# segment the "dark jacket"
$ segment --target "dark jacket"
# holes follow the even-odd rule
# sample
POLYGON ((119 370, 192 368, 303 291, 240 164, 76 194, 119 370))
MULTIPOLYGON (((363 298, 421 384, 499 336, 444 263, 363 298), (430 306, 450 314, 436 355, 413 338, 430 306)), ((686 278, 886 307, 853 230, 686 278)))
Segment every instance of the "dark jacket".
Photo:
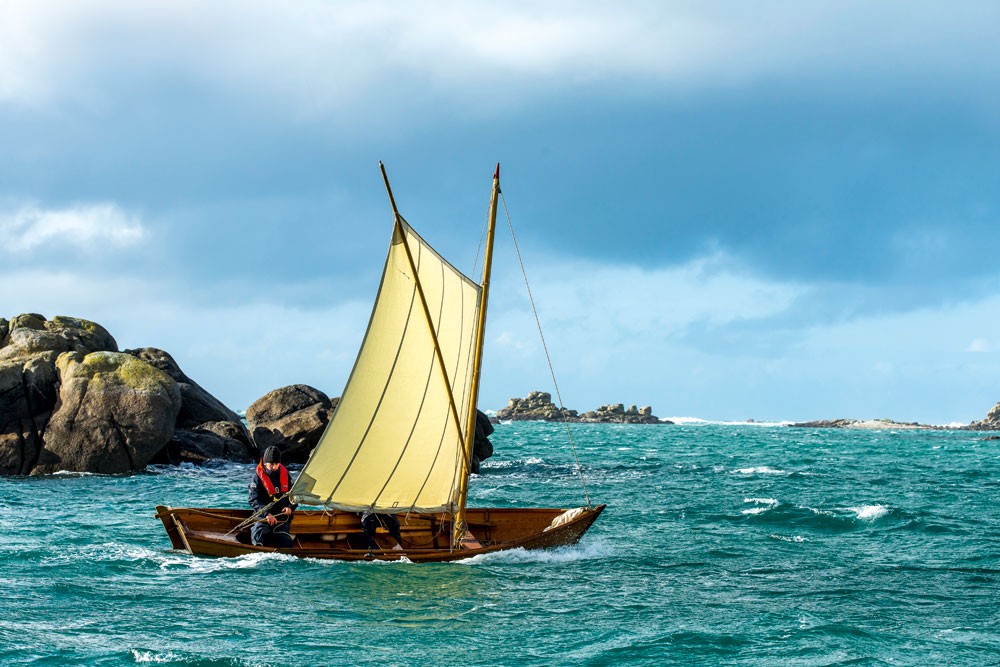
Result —
MULTIPOLYGON (((255 469, 253 479, 248 486, 248 501, 250 505, 255 511, 259 511, 272 502, 272 498, 263 483, 258 476, 255 469)), ((291 503, 287 497, 284 497, 268 510, 268 513, 275 515, 279 514, 285 507, 291 507, 293 512, 297 506, 291 503)), ((280 488, 281 468, 279 468, 270 473, 266 473, 280 496, 281 495, 280 488)))

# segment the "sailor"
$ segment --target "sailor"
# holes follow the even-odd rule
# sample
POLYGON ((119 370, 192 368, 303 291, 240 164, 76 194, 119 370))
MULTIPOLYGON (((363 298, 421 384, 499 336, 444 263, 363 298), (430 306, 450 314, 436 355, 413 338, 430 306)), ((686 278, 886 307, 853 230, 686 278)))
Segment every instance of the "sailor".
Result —
POLYGON ((251 536, 253 545, 288 548, 293 546, 293 540, 289 530, 292 514, 296 506, 291 503, 286 495, 290 487, 288 470, 281 462, 281 450, 275 446, 270 446, 265 451, 257 466, 253 480, 249 484, 249 503, 256 513, 267 507, 266 514, 251 526, 251 536))
POLYGON ((367 511, 361 514, 361 522, 364 533, 367 539, 368 556, 372 556, 376 546, 375 537, 378 528, 382 526, 395 539, 396 543, 392 550, 402 550, 401 524, 395 515, 391 514, 376 513, 372 511, 367 511))

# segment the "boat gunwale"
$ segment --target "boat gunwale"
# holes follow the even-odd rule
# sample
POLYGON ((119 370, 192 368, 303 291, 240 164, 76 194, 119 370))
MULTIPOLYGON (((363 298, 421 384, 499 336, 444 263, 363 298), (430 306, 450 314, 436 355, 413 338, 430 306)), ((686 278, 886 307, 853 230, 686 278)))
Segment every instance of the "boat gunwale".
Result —
MULTIPOLYGON (((236 557, 253 553, 277 553, 296 557, 346 561, 365 560, 398 561, 405 558, 414 562, 440 562, 460 560, 484 554, 521 548, 530 550, 566 546, 577 542, 607 506, 603 504, 586 508, 585 512, 562 524, 517 540, 497 543, 472 549, 451 550, 419 547, 396 550, 378 550, 371 552, 364 549, 345 549, 300 547, 282 548, 246 544, 231 536, 216 531, 191 530, 178 514, 193 513, 220 519, 228 518, 235 522, 241 520, 240 515, 250 515, 248 510, 228 508, 175 508, 158 506, 156 517, 165 523, 171 520, 184 546, 175 548, 199 556, 236 557), (213 514, 213 511, 228 513, 231 515, 213 514)), ((574 508, 470 508, 470 512, 517 512, 538 513, 564 512, 574 508)), ((312 515, 324 515, 324 511, 304 511, 312 515)), ((351 532, 350 528, 331 532, 351 532)))

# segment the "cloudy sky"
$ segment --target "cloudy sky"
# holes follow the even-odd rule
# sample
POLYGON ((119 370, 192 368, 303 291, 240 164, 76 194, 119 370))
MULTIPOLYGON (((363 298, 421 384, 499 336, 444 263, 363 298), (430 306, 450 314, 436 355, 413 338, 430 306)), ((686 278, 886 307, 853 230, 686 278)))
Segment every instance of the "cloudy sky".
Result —
MULTIPOLYGON (((993 2, 505 2, 163 2, 11 0, 0 4, 0 314, 72 315, 98 321, 125 347, 153 346, 168 350, 190 376, 237 410, 279 385, 305 383, 339 396, 362 337, 393 222, 376 163, 385 161, 403 215, 461 269, 472 270, 495 162, 502 163, 502 186, 565 404, 581 410, 612 402, 653 406, 655 415, 729 420, 855 417, 945 423, 979 420, 1000 397, 1000 61, 1000 6, 993 2)), ((481 407, 497 409, 513 396, 553 388, 502 213, 481 407)))

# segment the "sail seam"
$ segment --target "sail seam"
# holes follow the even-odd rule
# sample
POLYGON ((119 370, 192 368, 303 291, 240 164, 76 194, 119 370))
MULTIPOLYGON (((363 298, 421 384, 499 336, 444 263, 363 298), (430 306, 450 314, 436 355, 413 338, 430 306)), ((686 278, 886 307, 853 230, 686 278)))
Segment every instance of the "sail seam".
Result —
MULTIPOLYGON (((379 500, 393 478, 408 450, 425 405, 435 363, 433 350, 430 359, 429 366, 425 375, 424 389, 422 393, 422 397, 412 423, 406 440, 394 465, 381 488, 374 498, 372 503, 377 504, 379 500)), ((416 265, 415 281, 419 283, 420 260, 422 255, 422 246, 418 245, 418 255, 416 265)), ((414 496, 410 504, 411 509, 416 506, 425 486, 421 485, 420 489, 414 496)), ((438 320, 439 326, 442 317, 443 303, 442 299, 438 309, 438 320)), ((433 461, 429 467, 428 477, 432 474, 437 458, 436 454, 433 461)), ((436 336, 433 327, 429 335, 436 336)), ((442 268, 442 284, 444 284, 443 267, 442 268)))
MULTIPOLYGON (((392 376, 392 372, 398 363, 405 338, 405 332, 409 327, 412 310, 412 303, 416 295, 415 292, 411 297, 411 307, 408 313, 403 330, 404 334, 397 345, 396 351, 391 368, 377 403, 363 435, 337 483, 333 488, 327 498, 326 503, 329 503, 351 470, 357 457, 364 445, 384 401, 392 376)), ((400 219, 397 215, 397 226, 400 219)), ((403 241, 405 248, 405 237, 403 241)))

